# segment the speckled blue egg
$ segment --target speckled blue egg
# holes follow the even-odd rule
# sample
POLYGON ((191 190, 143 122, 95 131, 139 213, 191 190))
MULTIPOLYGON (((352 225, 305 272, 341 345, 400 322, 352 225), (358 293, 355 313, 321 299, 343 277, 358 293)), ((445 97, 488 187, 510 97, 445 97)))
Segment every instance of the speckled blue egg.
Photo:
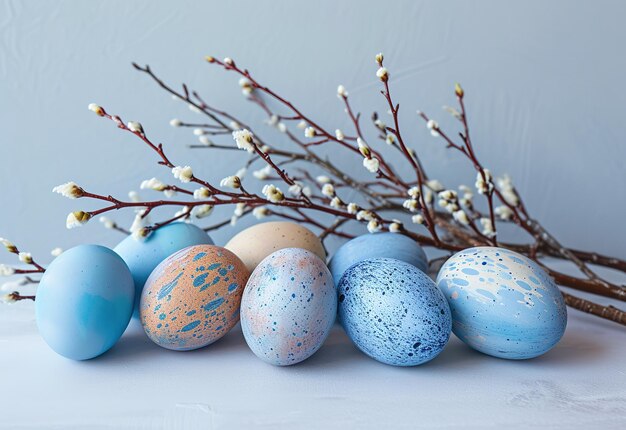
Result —
POLYGON ((428 262, 427 257, 421 246, 417 242, 410 238, 401 234, 385 232, 384 233, 366 234, 355 238, 342 245, 336 252, 329 263, 329 267, 336 284, 337 284, 347 269, 354 264, 367 259, 382 258, 391 258, 406 262, 413 265, 426 273, 428 269, 428 262))
POLYGON ((133 279, 125 262, 113 250, 97 245, 81 245, 68 250, 55 259, 45 271, 38 288, 35 304, 37 325, 44 340, 54 351, 63 356, 75 360, 86 360, 99 356, 111 348, 119 339, 129 323, 133 311, 134 291, 133 279))
POLYGON ((253 352, 261 359, 273 365, 284 366, 298 363, 310 357, 320 348, 327 337, 334 322, 337 310, 337 295, 330 272, 323 261, 316 255, 310 251, 298 248, 287 248, 272 253, 261 262, 252 273, 245 288, 241 305, 241 325, 246 342, 253 352))
POLYGON ((556 284, 541 267, 523 255, 499 247, 476 247, 459 252, 450 258, 440 270, 437 280, 438 286, 447 298, 453 316, 453 331, 461 340, 474 349, 492 356, 510 359, 526 359, 536 357, 550 350, 561 338, 565 330, 567 321, 566 304, 556 284))
POLYGON ((132 274, 135 286, 135 303, 134 316, 138 318, 141 293, 148 278, 157 265, 174 253, 189 246, 205 244, 212 245, 213 241, 203 230, 193 224, 181 222, 176 222, 157 229, 144 241, 137 240, 130 236, 121 241, 114 249, 123 259, 128 266, 132 274))
POLYGON ((343 275, 338 285, 339 301, 339 319, 349 337, 359 349, 372 358, 386 364, 398 366, 415 366, 433 359, 442 351, 448 341, 451 330, 451 319, 450 310, 445 298, 432 280, 422 271, 411 264, 396 259, 378 258, 362 261, 350 267, 343 275))

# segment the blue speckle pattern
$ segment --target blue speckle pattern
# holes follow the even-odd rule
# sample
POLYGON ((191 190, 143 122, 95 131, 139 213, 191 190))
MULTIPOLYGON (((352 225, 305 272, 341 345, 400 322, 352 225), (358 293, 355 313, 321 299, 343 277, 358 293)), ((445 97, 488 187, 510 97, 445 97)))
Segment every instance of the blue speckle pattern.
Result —
POLYGON ((304 249, 294 248, 287 248, 272 253, 257 266, 250 277, 243 294, 241 309, 241 325, 246 342, 251 349, 260 359, 273 365, 284 366, 298 363, 310 357, 320 348, 327 337, 334 322, 337 310, 337 295, 331 275, 323 261, 315 254, 304 249))
POLYGON ((86 360, 100 355, 110 349, 119 339, 129 323, 133 311, 134 287, 132 276, 124 261, 112 250, 98 245, 80 245, 64 252, 51 263, 44 274, 38 287, 35 305, 37 325, 40 333, 48 345, 58 354, 74 360, 86 360))
POLYGON ((339 301, 339 319, 349 337, 359 349, 372 358, 386 364, 398 366, 415 366, 431 360, 441 352, 447 343, 451 332, 451 316, 449 307, 445 298, 432 280, 423 272, 411 264, 396 259, 378 258, 363 261, 354 265, 347 270, 338 285, 339 301))
POLYGON ((566 306, 561 293, 555 283, 541 267, 527 257, 506 249, 495 247, 477 247, 464 250, 451 257, 440 270, 436 283, 449 302, 453 319, 453 332, 465 343, 476 350, 495 357, 511 359, 527 359, 542 355, 556 345, 565 331, 567 320, 566 306))
MULTIPOLYGON (((129 236, 122 241, 113 249, 127 264, 132 274, 135 286, 135 307, 133 316, 138 318, 141 293, 148 278, 157 265, 174 253, 184 248, 194 245, 207 244, 212 245, 213 241, 203 230, 193 224, 182 222, 176 222, 159 228, 144 241, 137 240, 129 236)), ((198 259, 203 258, 199 254, 198 259)))
POLYGON ((426 273, 428 269, 428 262, 427 257, 421 246, 417 242, 410 238, 401 234, 386 232, 367 234, 357 237, 347 242, 340 247, 333 256, 329 264, 329 268, 337 285, 345 271, 351 266, 359 262, 367 259, 382 258, 391 258, 406 262, 413 265, 426 273))

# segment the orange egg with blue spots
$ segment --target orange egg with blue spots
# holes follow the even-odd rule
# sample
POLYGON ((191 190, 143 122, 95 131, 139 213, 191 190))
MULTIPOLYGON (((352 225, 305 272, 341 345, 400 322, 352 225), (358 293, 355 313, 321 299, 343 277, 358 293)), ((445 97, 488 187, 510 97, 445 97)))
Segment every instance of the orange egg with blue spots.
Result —
POLYGON ((214 342, 225 335, 238 321, 242 294, 250 273, 244 264, 236 255, 224 248, 211 245, 198 245, 186 248, 171 255, 157 266, 148 279, 142 293, 140 305, 140 316, 143 327, 148 337, 158 345, 168 349, 183 351, 201 348, 214 342))

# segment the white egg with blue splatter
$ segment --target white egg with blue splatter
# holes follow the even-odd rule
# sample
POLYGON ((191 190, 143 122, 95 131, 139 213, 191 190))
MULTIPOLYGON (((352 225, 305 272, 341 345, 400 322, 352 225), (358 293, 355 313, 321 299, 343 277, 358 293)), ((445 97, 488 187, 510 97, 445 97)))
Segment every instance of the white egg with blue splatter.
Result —
POLYGON ((552 278, 536 263, 524 256, 506 249, 495 247, 475 247, 456 253, 441 267, 436 283, 448 300, 453 317, 453 332, 465 343, 476 350, 495 357, 511 359, 528 359, 544 354, 557 344, 565 331, 567 320, 566 306, 562 295, 552 278))
POLYGON ((362 261, 350 267, 342 277, 338 285, 339 301, 339 319, 349 337, 359 349, 372 358, 383 363, 398 366, 415 366, 433 359, 441 352, 447 343, 451 332, 451 319, 449 307, 442 293, 428 276, 411 264, 395 259, 380 258, 362 261))
POLYGON ((271 364, 281 366, 296 364, 310 357, 320 348, 327 337, 335 320, 337 309, 337 295, 331 275, 324 262, 312 252, 298 248, 286 248, 275 252, 264 258, 251 275, 244 291, 241 306, 241 326, 246 341, 251 350, 262 360, 271 364))

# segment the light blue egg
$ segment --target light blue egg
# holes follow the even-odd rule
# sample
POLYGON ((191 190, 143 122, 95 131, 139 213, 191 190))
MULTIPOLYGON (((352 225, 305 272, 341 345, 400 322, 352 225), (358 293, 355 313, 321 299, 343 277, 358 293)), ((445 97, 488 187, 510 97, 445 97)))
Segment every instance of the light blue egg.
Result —
POLYGON ((465 343, 476 350, 495 357, 511 359, 527 359, 541 355, 550 350, 561 339, 567 324, 566 306, 561 293, 555 283, 541 267, 527 257, 506 249, 495 247, 475 247, 456 253, 442 266, 437 279, 438 286, 447 298, 452 312, 454 333, 465 343))
POLYGON ((43 338, 54 351, 61 355, 74 360, 87 360, 103 354, 117 342, 128 325, 133 311, 134 287, 132 276, 126 264, 116 253, 109 249, 98 245, 81 245, 68 250, 55 259, 46 270, 38 287, 35 304, 37 325, 43 338))
POLYGON ((129 267, 132 274, 135 286, 135 308, 133 316, 138 318, 141 293, 148 278, 155 268, 170 255, 189 246, 207 244, 212 246, 213 242, 206 232, 193 224, 181 222, 176 222, 157 229, 144 241, 137 240, 130 236, 121 241, 114 249, 123 259, 129 267))
POLYGON ((383 363, 398 366, 412 366, 421 364, 433 359, 441 352, 447 343, 451 332, 451 319, 450 310, 444 296, 429 277, 413 265, 395 259, 379 258, 362 261, 352 266, 345 272, 338 285, 339 301, 339 319, 349 337, 359 349, 372 358, 383 363))
POLYGON ((366 259, 383 258, 391 258, 406 262, 415 266, 424 272, 428 271, 428 262, 427 257, 421 246, 417 242, 410 238, 401 234, 385 232, 387 233, 366 234, 355 238, 342 245, 336 252, 329 263, 329 267, 336 284, 337 284, 346 270, 354 264, 366 259))
POLYGON ((244 291, 241 304, 241 326, 247 344, 260 359, 273 365, 284 366, 298 363, 310 357, 320 348, 327 337, 336 318, 337 306, 337 295, 331 275, 324 262, 315 254, 307 250, 296 248, 286 248, 273 253, 261 261, 251 275, 244 291))

